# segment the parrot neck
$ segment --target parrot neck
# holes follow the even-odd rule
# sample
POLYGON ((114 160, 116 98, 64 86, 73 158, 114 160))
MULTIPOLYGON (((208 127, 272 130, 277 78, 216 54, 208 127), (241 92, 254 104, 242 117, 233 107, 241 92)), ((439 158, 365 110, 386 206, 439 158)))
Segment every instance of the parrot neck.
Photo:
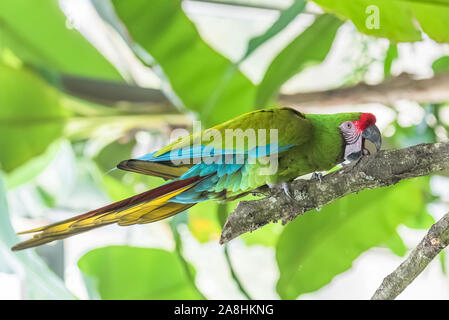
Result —
POLYGON ((312 123, 314 130, 313 138, 311 140, 311 144, 310 161, 318 166, 317 167, 316 171, 323 171, 332 169, 336 165, 344 161, 344 139, 339 128, 340 124, 346 121, 352 121, 360 117, 360 113, 346 113, 344 114, 322 115, 309 115, 308 118, 312 123))
MULTIPOLYGON (((276 183, 285 181, 289 181, 303 175, 315 172, 331 170, 336 165, 343 161, 343 157, 344 143, 342 135, 340 132, 339 125, 348 119, 335 114, 333 115, 306 115, 307 120, 309 120, 313 133, 310 140, 306 144, 299 145, 282 154, 279 165, 279 173, 270 182, 276 183)), ((357 116, 349 116, 350 120, 355 119, 357 116)))

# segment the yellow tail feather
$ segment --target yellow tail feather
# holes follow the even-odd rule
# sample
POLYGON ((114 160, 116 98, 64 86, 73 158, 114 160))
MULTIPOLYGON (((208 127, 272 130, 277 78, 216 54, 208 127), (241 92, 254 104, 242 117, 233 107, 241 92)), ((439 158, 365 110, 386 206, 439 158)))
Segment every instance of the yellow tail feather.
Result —
POLYGON ((194 205, 181 203, 167 202, 172 198, 178 194, 191 188, 197 181, 162 195, 150 200, 144 200, 141 202, 125 208, 121 208, 105 212, 99 214, 94 212, 91 214, 88 213, 59 222, 42 227, 22 232, 18 234, 39 232, 30 239, 15 245, 11 250, 20 250, 41 245, 55 240, 62 239, 103 226, 115 223, 122 226, 147 223, 158 221, 167 218, 183 211, 194 205))

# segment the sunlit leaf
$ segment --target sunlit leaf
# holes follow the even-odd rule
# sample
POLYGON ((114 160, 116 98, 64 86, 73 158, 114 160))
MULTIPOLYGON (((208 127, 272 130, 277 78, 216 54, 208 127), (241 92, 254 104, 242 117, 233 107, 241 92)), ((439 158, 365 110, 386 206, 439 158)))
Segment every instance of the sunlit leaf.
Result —
POLYGON ((397 45, 392 43, 391 42, 386 52, 386 54, 384 62, 384 78, 388 78, 391 74, 391 68, 393 63, 398 57, 398 52, 397 45))
POLYGON ((445 256, 445 252, 443 249, 439 254, 440 263, 441 269, 443 274, 445 275, 447 274, 446 265, 445 256))
POLYGON ((136 143, 135 139, 131 139, 131 140, 125 143, 118 141, 114 141, 103 147, 99 153, 95 156, 94 160, 99 166, 102 172, 106 173, 110 176, 116 178, 122 178, 126 171, 120 170, 116 170, 110 171, 113 169, 122 161, 132 158, 132 151, 136 143))
POLYGON ((158 0, 148 1, 144 0, 124 1, 113 0, 114 7, 119 17, 126 27, 132 39, 142 47, 152 57, 152 63, 144 61, 155 69, 161 68, 161 76, 166 77, 170 84, 171 88, 182 102, 184 106, 191 110, 198 112, 203 122, 208 126, 219 123, 251 110, 254 106, 255 87, 236 67, 233 63, 214 50, 202 40, 194 25, 183 12, 180 0, 158 0))
POLYGON ((278 91, 283 83, 299 72, 308 67, 322 62, 326 57, 330 49, 338 29, 343 22, 334 16, 330 15, 321 15, 315 20, 313 24, 304 31, 277 55, 268 68, 263 79, 258 88, 256 100, 256 105, 262 106, 268 103, 278 91))
POLYGON ((121 79, 120 75, 110 63, 73 27, 69 29, 67 19, 59 6, 59 0, 32 1, 26 0, 0 1, 0 46, 10 47, 18 57, 27 63, 52 70, 70 74, 108 79, 121 79))
POLYGON ((435 73, 448 72, 449 70, 449 56, 442 56, 434 61, 432 64, 432 68, 435 73))
POLYGON ((291 6, 281 12, 277 20, 262 34, 251 39, 248 43, 247 50, 241 60, 242 61, 250 55, 258 48, 267 41, 276 35, 292 22, 304 9, 306 5, 306 1, 302 0, 295 0, 291 6))
POLYGON ((435 222, 434 218, 426 211, 424 211, 420 214, 415 216, 408 220, 404 223, 407 227, 415 229, 429 229, 435 222))
MULTIPOLYGON (((257 199, 257 197, 250 195, 248 195, 237 200, 221 204, 211 201, 200 202, 188 210, 188 227, 193 236, 200 242, 203 243, 210 241, 218 241, 221 235, 222 227, 226 221, 227 217, 236 207, 240 201, 248 201, 257 199)), ((283 228, 280 224, 272 224, 243 235, 239 238, 242 240, 248 245, 255 245, 274 246, 283 228)))
POLYGON ((406 0, 402 1, 380 0, 312 0, 322 7, 325 11, 336 14, 340 17, 350 19, 355 25, 360 32, 377 37, 385 37, 398 42, 418 41, 422 39, 420 28, 432 39, 441 42, 449 42, 449 35, 447 31, 449 28, 449 1, 445 0, 432 0, 422 1, 406 0))
POLYGON ((136 143, 134 139, 132 139, 125 143, 114 141, 102 148, 95 157, 94 159, 100 170, 99 175, 99 179, 101 182, 101 186, 113 201, 118 201, 133 196, 138 193, 157 187, 163 184, 164 180, 160 178, 121 170, 116 168, 117 164, 124 160, 132 158, 132 151, 136 143))
POLYGON ((246 233, 239 237, 239 238, 245 242, 245 244, 249 246, 254 245, 263 245, 269 247, 274 247, 277 243, 278 239, 282 232, 284 228, 280 222, 278 223, 271 223, 267 225, 262 228, 257 229, 249 233, 246 233))
POLYGON ((407 127, 403 127, 398 124, 395 125, 395 134, 391 137, 391 141, 393 142, 395 147, 403 148, 415 145, 422 143, 431 143, 436 142, 436 137, 435 130, 431 127, 427 125, 426 121, 422 121, 421 124, 407 127))
POLYGON ((34 74, 24 69, 17 69, 0 64, 0 151, 0 161, 2 169, 6 172, 10 172, 32 158, 43 153, 51 143, 61 136, 67 113, 60 105, 58 92, 34 74))
POLYGON ((37 192, 40 198, 47 207, 51 208, 55 207, 56 203, 55 198, 43 188, 41 186, 37 186, 36 189, 37 192))
MULTIPOLYGON (((89 278, 90 285, 95 285, 102 299, 158 299, 162 300, 169 299, 197 299, 201 298, 190 282, 176 253, 158 249, 130 247, 126 246, 110 246, 92 250, 85 254, 78 262, 79 267, 85 276, 89 278)), ((190 273, 194 274, 193 266, 190 273)))
POLYGON ((197 240, 202 243, 214 240, 218 240, 220 236, 221 232, 221 227, 217 217, 218 203, 211 201, 206 201, 197 204, 188 210, 188 227, 190 231, 197 240))
POLYGON ((407 252, 407 248, 399 234, 396 231, 392 236, 391 238, 386 241, 386 244, 391 251, 395 254, 401 257, 404 257, 407 252))
POLYGON ((136 194, 132 187, 125 185, 122 181, 115 178, 107 174, 102 176, 102 180, 101 187, 105 191, 112 201, 119 201, 133 196, 136 194))
POLYGON ((396 227, 425 210, 425 203, 422 191, 422 181, 418 180, 404 181, 392 187, 362 191, 356 195, 349 195, 325 207, 319 212, 313 211, 305 214, 287 225, 281 235, 276 250, 276 257, 280 271, 280 277, 277 284, 277 291, 283 299, 294 299, 301 294, 314 291, 329 283, 334 276, 350 268, 354 260, 362 253, 370 248, 387 242, 396 234, 396 227))

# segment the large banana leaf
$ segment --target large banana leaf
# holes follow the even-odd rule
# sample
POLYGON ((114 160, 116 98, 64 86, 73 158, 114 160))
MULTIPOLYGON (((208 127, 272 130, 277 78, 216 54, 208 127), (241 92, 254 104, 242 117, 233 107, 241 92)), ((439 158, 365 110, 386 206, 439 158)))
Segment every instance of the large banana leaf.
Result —
POLYGON ((0 1, 0 47, 10 47, 18 57, 30 64, 59 72, 82 76, 121 80, 121 76, 108 60, 103 57, 76 29, 68 27, 67 18, 60 9, 58 0, 32 1, 26 0, 0 1))
POLYGON ((385 37, 398 42, 418 41, 422 39, 420 28, 431 38, 439 42, 449 42, 449 6, 449 0, 338 0, 313 0, 328 12, 333 13, 340 17, 352 20, 356 27, 361 32, 378 37, 385 37))
POLYGON ((152 63, 145 61, 156 70, 160 70, 159 74, 167 79, 172 89, 185 107, 198 113, 205 125, 209 126, 225 121, 252 109, 254 105, 255 86, 237 69, 236 65, 210 47, 207 43, 203 41, 194 25, 183 12, 180 0, 149 0, 117 1, 113 0, 113 5, 118 16, 126 27, 132 39, 153 59, 152 63))
POLYGON ((68 112, 61 107, 59 93, 40 78, 26 69, 12 67, 0 63, 0 161, 1 167, 5 172, 9 172, 23 164, 32 158, 43 153, 51 143, 61 136, 66 118, 68 112))
MULTIPOLYGON (((159 249, 122 246, 110 246, 92 250, 87 253, 79 260, 78 264, 89 286, 93 286, 103 299, 156 299, 160 300, 169 299, 202 299, 188 278, 181 262, 176 253, 159 249)), ((190 272, 194 274, 193 266, 190 272)))

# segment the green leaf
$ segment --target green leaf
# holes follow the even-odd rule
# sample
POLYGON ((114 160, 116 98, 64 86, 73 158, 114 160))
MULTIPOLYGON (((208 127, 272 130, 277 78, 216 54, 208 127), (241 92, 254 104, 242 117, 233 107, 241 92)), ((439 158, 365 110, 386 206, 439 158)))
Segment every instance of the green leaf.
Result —
POLYGON ((121 79, 120 75, 116 70, 77 30, 67 28, 67 19, 59 7, 58 0, 34 1, 24 0, 0 1, 0 46, 10 47, 18 57, 27 63, 48 69, 75 75, 108 79, 121 79))
POLYGON ((440 250, 439 256, 441 269, 443 274, 446 275, 447 272, 446 267, 445 256, 445 252, 443 249, 441 252, 440 250))
POLYGON ((246 245, 250 246, 255 245, 262 245, 268 247, 275 247, 278 241, 278 239, 284 228, 281 222, 277 223, 271 223, 250 233, 246 233, 240 236, 240 239, 244 241, 246 245))
POLYGON ((56 201, 54 197, 43 188, 42 187, 38 185, 37 187, 36 185, 36 190, 44 204, 48 207, 50 208, 54 208, 56 205, 56 201))
POLYGON ((380 189, 366 190, 356 195, 349 195, 325 207, 319 212, 313 211, 305 214, 287 225, 280 237, 276 250, 276 257, 280 271, 280 275, 277 285, 277 291, 283 299, 294 299, 301 294, 314 291, 329 283, 334 276, 347 270, 351 267, 354 260, 362 253, 370 248, 390 241, 396 232, 396 228, 401 224, 424 211, 425 203, 422 191, 422 181, 418 180, 402 182, 395 186, 380 189))
MULTIPOLYGON (((145 63, 157 70, 156 66, 161 68, 160 76, 169 81, 171 88, 185 107, 198 113, 204 123, 208 126, 222 122, 253 109, 255 92, 255 86, 238 70, 237 66, 207 45, 201 38, 193 23, 189 20, 182 10, 180 0, 157 0, 149 1, 145 0, 125 1, 113 0, 114 7, 120 19, 126 27, 132 39, 151 56, 151 61, 143 59, 145 63)), ((144 56, 135 48, 140 58, 144 56)))
POLYGON ((424 118, 421 124, 408 127, 401 127, 398 123, 394 123, 395 129, 395 133, 390 139, 393 145, 398 148, 403 148, 423 143, 432 143, 436 142, 436 137, 434 128, 427 125, 427 124, 424 118))
POLYGON ((259 47, 267 41, 276 35, 281 31, 302 12, 306 5, 306 1, 302 0, 295 0, 291 6, 281 12, 278 18, 264 33, 258 36, 251 39, 248 43, 247 50, 244 55, 240 60, 240 62, 244 60, 249 56, 259 47))
MULTIPOLYGON (((415 19, 412 18, 412 22, 416 19, 424 32, 432 39, 438 42, 449 42, 449 35, 447 31, 449 28, 449 0, 431 0, 425 1, 423 0, 419 1, 407 0, 408 3, 415 19)), ((407 7, 401 10, 407 10, 407 7)))
MULTIPOLYGON (((226 204, 226 206, 210 201, 201 202, 189 209, 188 216, 188 227, 193 236, 201 243, 205 243, 211 241, 216 241, 220 238, 222 227, 226 221, 227 217, 235 208, 239 201, 248 201, 256 199, 256 197, 250 196, 246 196, 246 197, 226 204)), ((282 223, 272 223, 262 228, 258 229, 250 233, 243 234, 240 238, 247 246, 257 245, 261 245, 269 247, 274 247, 283 229, 282 223)))
POLYGON ((116 140, 103 147, 100 152, 96 155, 94 159, 100 168, 102 172, 106 173, 112 177, 117 178, 117 179, 122 178, 126 171, 120 170, 116 170, 110 171, 113 169, 123 160, 132 158, 132 151, 136 143, 135 139, 131 139, 131 140, 125 143, 116 140))
POLYGON ((3 170, 9 172, 23 164, 32 158, 43 153, 51 143, 62 135, 67 113, 60 105, 59 98, 59 93, 34 74, 24 69, 16 69, 0 64, 0 151, 0 163, 3 170))
POLYGON ((65 287, 63 281, 52 272, 39 256, 35 253, 34 249, 30 249, 13 253, 10 249, 13 245, 20 242, 12 227, 9 217, 8 207, 6 199, 6 190, 3 181, 3 176, 0 172, 0 260, 4 260, 0 264, 4 264, 8 265, 10 269, 17 273, 25 276, 27 299, 73 299, 74 297, 65 287))
POLYGON ((448 72, 449 70, 449 56, 442 56, 434 61, 432 64, 432 68, 435 73, 448 72))
MULTIPOLYGON (((84 276, 89 278, 90 285, 95 284, 102 299, 156 299, 160 300, 171 299, 201 299, 189 281, 182 265, 176 253, 158 249, 123 246, 109 246, 92 250, 87 253, 78 261, 78 265, 84 276)), ((192 275, 195 272, 192 267, 192 275)))
MULTIPOLYGON (((222 204, 212 201, 208 201, 200 202, 188 210, 188 227, 193 236, 201 243, 205 243, 211 241, 216 241, 220 238, 222 227, 226 221, 227 217, 236 207, 240 201, 249 201, 257 199, 258 197, 252 195, 248 195, 240 199, 222 204)), ((263 245, 269 247, 273 247, 277 242, 279 236, 284 228, 280 223, 272 223, 262 228, 258 229, 250 233, 246 233, 239 238, 248 246, 255 245, 263 245)))
POLYGON ((425 209, 417 215, 412 217, 403 223, 409 228, 416 229, 429 229, 435 222, 433 216, 428 213, 425 209))
POLYGON ((102 190, 104 190, 112 201, 118 201, 137 195, 132 186, 126 185, 121 181, 109 175, 105 174, 101 176, 101 183, 100 183, 102 190))
MULTIPOLYGON (((424 206, 423 210, 416 215, 412 216, 407 220, 403 224, 409 228, 416 229, 422 229, 427 230, 436 222, 432 215, 429 214, 424 206)), ((421 197, 428 203, 433 201, 434 197, 431 191, 430 182, 430 176, 420 177, 420 179, 414 183, 421 182, 421 193, 422 193, 421 197)))
POLYGON ((215 240, 216 241, 219 239, 222 229, 219 221, 217 215, 219 204, 213 201, 205 201, 197 204, 188 210, 188 227, 193 236, 201 243, 215 240))
POLYGON ((391 74, 391 68, 394 61, 395 60, 398 58, 398 52, 397 45, 392 43, 391 42, 386 52, 386 54, 384 62, 384 78, 388 78, 391 74))
POLYGON ((283 83, 299 72, 310 66, 321 63, 326 57, 330 49, 338 29, 343 22, 337 18, 331 15, 321 15, 312 24, 277 55, 268 68, 263 79, 258 88, 256 100, 256 105, 262 106, 268 103, 278 91, 283 83))
POLYGON ((386 244, 391 251, 395 254, 401 257, 404 257, 407 252, 407 248, 399 234, 396 231, 392 236, 391 238, 386 241, 386 244))
POLYGON ((102 148, 94 158, 94 160, 99 169, 96 173, 97 175, 97 181, 99 181, 102 189, 106 192, 113 201, 118 201, 133 196, 138 193, 142 192, 142 187, 148 189, 157 187, 164 183, 163 179, 156 177, 139 174, 116 169, 117 164, 123 160, 132 158, 132 151, 135 145, 136 141, 132 138, 130 141, 123 143, 117 140, 114 141, 102 148))
POLYGON ((447 31, 449 28, 449 1, 445 0, 423 0, 419 1, 411 0, 398 1, 386 0, 312 0, 323 8, 327 12, 336 14, 340 17, 352 20, 359 31, 372 36, 387 38, 396 42, 403 42, 420 41, 422 37, 419 25, 429 37, 439 42, 449 42, 449 34, 447 31))

